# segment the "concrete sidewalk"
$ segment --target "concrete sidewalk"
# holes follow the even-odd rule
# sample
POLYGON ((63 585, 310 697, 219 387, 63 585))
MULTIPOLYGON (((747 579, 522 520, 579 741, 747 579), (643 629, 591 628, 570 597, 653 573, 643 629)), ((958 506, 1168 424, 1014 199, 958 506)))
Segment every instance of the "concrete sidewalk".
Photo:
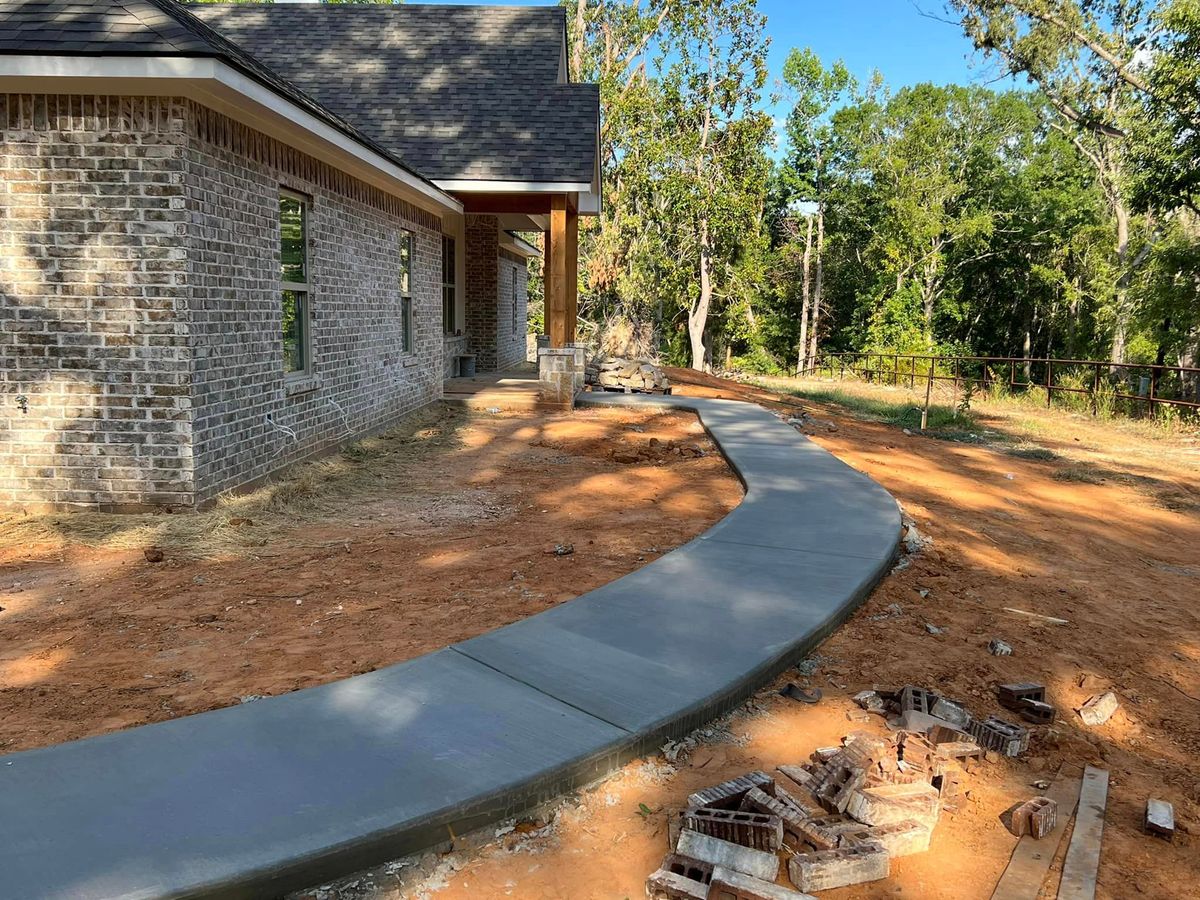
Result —
POLYGON ((707 533, 626 577, 524 621, 408 662, 320 687, 154 725, 0 757, 0 897, 264 897, 311 885, 411 852, 508 816, 589 781, 730 709, 778 672, 803 657, 859 604, 888 569, 899 538, 901 515, 891 495, 758 406, 737 401, 585 393, 580 405, 657 405, 694 410, 748 488, 744 502, 707 533))

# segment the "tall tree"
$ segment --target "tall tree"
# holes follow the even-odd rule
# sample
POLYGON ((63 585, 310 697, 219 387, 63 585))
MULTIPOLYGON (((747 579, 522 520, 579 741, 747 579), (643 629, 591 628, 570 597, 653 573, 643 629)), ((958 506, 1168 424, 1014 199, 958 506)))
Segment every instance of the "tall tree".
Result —
POLYGON ((758 11, 755 0, 694 0, 670 7, 665 21, 664 60, 655 160, 659 192, 667 198, 673 216, 667 242, 696 276, 687 302, 687 328, 692 368, 705 369, 711 365, 709 319, 720 293, 728 288, 729 277, 745 236, 760 224, 767 179, 765 149, 770 133, 770 119, 758 106, 767 77, 765 19, 758 11))
POLYGON ((836 159, 835 133, 829 118, 831 110, 855 89, 855 81, 840 59, 826 69, 812 49, 793 49, 784 63, 783 80, 794 96, 786 124, 788 155, 783 169, 785 183, 790 193, 811 206, 803 261, 803 286, 799 345, 797 353, 798 371, 806 370, 808 360, 816 358, 823 301, 824 267, 825 215, 834 188, 836 159), (815 276, 811 275, 810 265, 815 265, 815 276), (816 237, 813 248, 814 225, 816 237))

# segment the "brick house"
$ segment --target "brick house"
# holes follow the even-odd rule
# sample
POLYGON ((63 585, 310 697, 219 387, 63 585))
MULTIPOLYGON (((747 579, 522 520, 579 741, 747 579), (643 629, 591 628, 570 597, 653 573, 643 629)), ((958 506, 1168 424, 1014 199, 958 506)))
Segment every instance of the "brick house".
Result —
POLYGON ((574 340, 577 216, 598 213, 598 91, 566 79, 566 17, 561 8, 311 5, 182 7, 171 0, 0 0, 0 506, 30 509, 193 507, 260 480, 284 466, 375 431, 441 396, 442 381, 469 360, 482 370, 507 368, 525 358, 527 259, 538 252, 517 233, 545 231, 547 326, 555 347, 574 340))

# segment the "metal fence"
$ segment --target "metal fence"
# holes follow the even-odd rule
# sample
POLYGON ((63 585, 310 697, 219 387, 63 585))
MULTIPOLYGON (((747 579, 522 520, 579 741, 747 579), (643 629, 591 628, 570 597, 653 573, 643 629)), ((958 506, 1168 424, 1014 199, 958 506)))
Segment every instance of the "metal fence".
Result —
POLYGON ((1001 385, 1012 391, 1044 389, 1046 407, 1051 407, 1055 395, 1085 396, 1094 415, 1103 405, 1123 400, 1131 408, 1153 414, 1156 408, 1166 406, 1195 411, 1200 409, 1200 368, 1085 360, 977 356, 979 357, 863 352, 822 354, 798 374, 809 377, 856 378, 875 383, 931 388, 935 383, 953 382, 956 398, 967 383, 985 391, 1001 385))

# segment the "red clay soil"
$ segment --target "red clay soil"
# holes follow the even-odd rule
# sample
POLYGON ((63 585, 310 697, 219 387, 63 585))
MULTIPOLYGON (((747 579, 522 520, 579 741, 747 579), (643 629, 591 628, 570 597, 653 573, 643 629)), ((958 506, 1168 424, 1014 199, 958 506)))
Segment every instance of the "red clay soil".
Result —
MULTIPOLYGON (((381 464, 379 493, 342 503, 339 515, 299 516, 296 524, 248 553, 196 559, 167 549, 165 561, 149 563, 142 550, 100 550, 62 542, 13 547, 0 556, 0 753, 32 748, 238 703, 241 698, 290 692, 411 658, 529 616, 625 574, 702 531, 741 501, 741 487, 692 416, 596 409, 567 416, 497 417, 446 412, 444 446, 416 457, 391 452, 381 464), (557 556, 555 546, 570 544, 575 552, 557 556)), ((256 522, 234 523, 253 532, 256 522)))
MULTIPOLYGON (((520 843, 510 836, 480 851, 451 855, 438 876, 438 900, 503 897, 585 900, 643 896, 643 883, 667 850, 666 820, 691 791, 753 769, 805 761, 815 748, 836 743, 854 728, 884 729, 878 716, 865 725, 849 720, 853 694, 864 688, 918 684, 966 702, 975 713, 1013 717, 995 703, 996 684, 1020 681, 1043 682, 1060 718, 1052 727, 1035 727, 1030 750, 1021 759, 986 763, 969 776, 967 800, 940 820, 930 853, 896 860, 886 881, 821 893, 828 898, 989 898, 1016 844, 999 819, 1010 807, 1041 792, 1032 783, 1054 776, 1059 767, 1095 764, 1111 772, 1097 897, 1200 898, 1200 515, 1156 506, 1149 496, 1121 483, 1081 484, 1055 477, 1063 462, 1022 459, 984 447, 905 435, 898 428, 854 420, 834 409, 804 404, 837 431, 818 428, 814 440, 891 491, 934 543, 906 569, 887 577, 860 611, 819 649, 821 665, 810 680, 791 672, 787 679, 824 688, 825 700, 812 708, 767 692, 730 726, 736 740, 703 746, 675 770, 660 757, 633 764, 562 812, 545 837, 520 843), (1180 831, 1172 843, 1146 835, 1141 826, 1148 796, 1173 802, 1180 831), (1088 728, 1074 712, 1090 695, 1113 690, 1122 707, 1107 724, 1088 728), (992 657, 986 647, 993 636, 1012 644, 1013 656, 992 657), (1006 608, 1066 619, 1070 624, 1056 626, 1006 608), (940 635, 926 633, 927 622, 945 630, 940 635)), ((676 372, 683 393, 750 398, 778 408, 795 407, 795 402, 726 381, 676 372)), ((1194 497, 1200 488, 1193 476, 1175 471, 1158 473, 1194 497)), ((379 885, 378 897, 409 897, 416 888, 379 885)), ((1058 875, 1047 880, 1042 896, 1054 897, 1058 875)))

